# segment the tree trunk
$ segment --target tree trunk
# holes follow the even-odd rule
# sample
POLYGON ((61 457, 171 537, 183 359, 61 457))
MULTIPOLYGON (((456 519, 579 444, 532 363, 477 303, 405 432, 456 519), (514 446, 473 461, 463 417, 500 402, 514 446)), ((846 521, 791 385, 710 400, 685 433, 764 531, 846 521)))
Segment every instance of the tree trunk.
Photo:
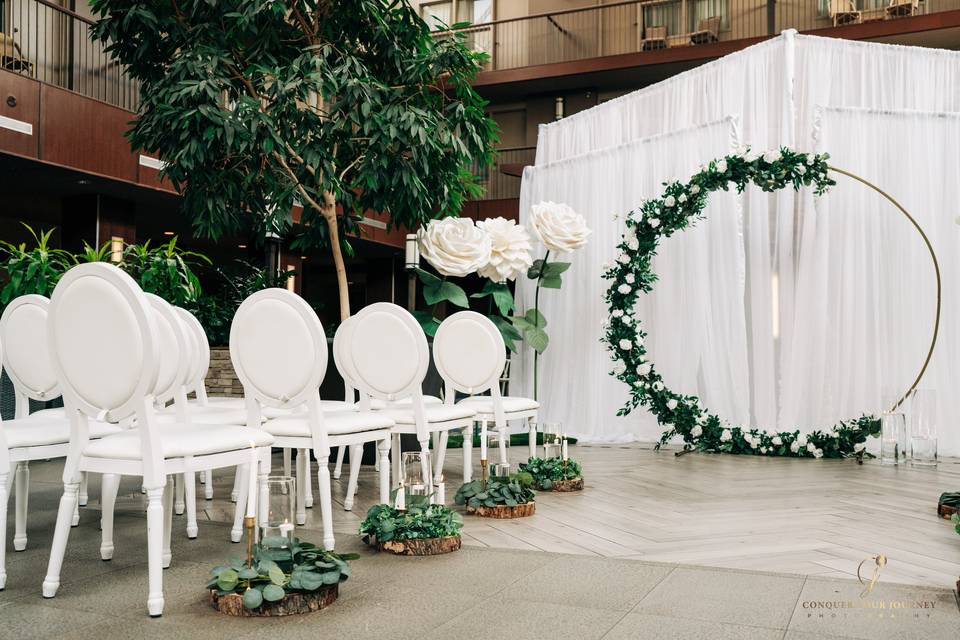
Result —
POLYGON ((329 241, 333 257, 338 286, 340 313, 341 322, 347 320, 351 314, 350 310, 349 293, 344 260, 340 241, 336 210, 336 204, 333 194, 329 192, 323 192, 323 207, 321 212, 327 224, 329 241))

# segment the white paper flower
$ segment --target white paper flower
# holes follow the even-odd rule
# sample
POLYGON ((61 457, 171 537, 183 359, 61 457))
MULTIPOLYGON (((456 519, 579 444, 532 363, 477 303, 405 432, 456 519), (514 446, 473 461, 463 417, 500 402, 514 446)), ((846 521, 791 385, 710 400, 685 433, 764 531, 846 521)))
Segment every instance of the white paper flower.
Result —
POLYGON ((728 429, 724 429, 721 434, 720 439, 721 442, 728 442, 732 439, 732 435, 730 431, 728 429))
POLYGON ((676 409, 678 404, 676 399, 670 399, 666 404, 668 409, 672 411, 676 409))
POLYGON ((646 376, 651 372, 652 368, 651 363, 644 363, 636 367, 637 374, 641 376, 646 376))
POLYGON ((858 453, 863 451, 866 447, 866 443, 856 443, 854 446, 854 451, 858 453))
POLYGON ((533 263, 530 238, 525 228, 514 221, 499 217, 476 222, 476 226, 486 232, 490 238, 491 248, 491 253, 489 262, 478 270, 478 275, 499 283, 515 279, 525 273, 533 263))
POLYGON ((777 446, 781 446, 782 444, 782 440, 780 436, 774 436, 771 441, 773 445, 777 446))
POLYGON ((656 228, 659 226, 660 222, 657 218, 651 218, 647 221, 651 228, 656 228))
POLYGON ((679 204, 680 203, 684 203, 687 201, 687 197, 686 194, 681 194, 678 199, 679 204))
POLYGON ((626 282, 632 285, 635 281, 635 277, 633 273, 628 273, 625 277, 626 282))
POLYGON ((624 311, 620 309, 615 309, 612 313, 611 315, 616 318, 620 318, 624 315, 624 311))
POLYGON ((634 344, 630 340, 626 339, 622 339, 618 342, 620 349, 625 350, 630 350, 634 344))
POLYGON ((652 385, 654 389, 654 390, 658 392, 663 390, 664 386, 662 382, 657 381, 652 385))
POLYGON ((461 277, 475 272, 490 261, 491 243, 488 234, 474 224, 473 220, 466 218, 449 217, 433 220, 419 233, 419 243, 421 254, 440 274, 447 276, 461 277))
POLYGON ((764 153, 763 156, 764 161, 768 163, 773 163, 778 161, 781 157, 780 150, 771 150, 764 153))
POLYGON ((624 373, 626 369, 626 365, 621 361, 619 361, 614 364, 613 370, 616 375, 620 375, 624 373))
POLYGON ((631 292, 631 288, 628 284, 624 283, 618 286, 618 292, 625 295, 630 293, 631 292))
POLYGON ((699 193, 700 191, 700 187, 695 184, 690 187, 690 192, 695 195, 699 193))
POLYGON ((806 436, 802 435, 797 438, 796 443, 801 447, 806 447, 808 443, 807 440, 806 436))
POLYGON ((670 195, 668 195, 664 200, 664 206, 669 208, 674 206, 676 203, 674 196, 670 195))
POLYGON ((720 173, 726 173, 727 171, 727 164, 725 160, 726 159, 720 159, 716 164, 717 171, 720 173))
POLYGON ((691 430, 690 435, 694 437, 699 437, 702 435, 703 431, 701 426, 699 425, 695 425, 691 430))
POLYGON ((530 223, 534 232, 540 240, 548 249, 561 252, 570 252, 583 246, 592 232, 586 225, 584 218, 566 204, 549 202, 541 202, 531 207, 531 214, 530 223))

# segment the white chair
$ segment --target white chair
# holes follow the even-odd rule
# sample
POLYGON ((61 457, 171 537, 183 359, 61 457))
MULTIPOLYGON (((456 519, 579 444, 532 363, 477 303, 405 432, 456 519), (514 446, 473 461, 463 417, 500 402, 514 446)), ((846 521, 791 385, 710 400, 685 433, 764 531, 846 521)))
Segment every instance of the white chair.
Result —
MULTIPOLYGON (((381 457, 380 480, 380 498, 385 502, 389 500, 388 460, 389 440, 394 421, 381 413, 358 411, 323 412, 318 390, 325 376, 328 362, 327 340, 321 324, 312 308, 299 296, 284 289, 268 289, 253 294, 242 303, 233 320, 230 336, 230 350, 233 366, 242 383, 249 413, 249 424, 259 424, 262 405, 287 410, 306 404, 306 413, 295 413, 267 421, 261 427, 275 437, 275 445, 298 450, 297 520, 301 525, 305 520, 306 463, 308 450, 312 449, 318 461, 318 485, 325 548, 333 550, 332 502, 328 461, 332 446, 362 447, 365 442, 378 442, 381 457)), ((353 503, 353 487, 347 492, 347 502, 353 503)))
MULTIPOLYGON (((334 354, 338 367, 359 391, 361 408, 370 406, 372 397, 392 405, 378 412, 394 420, 392 451, 394 487, 400 482, 400 434, 414 434, 421 446, 424 484, 432 485, 431 470, 429 466, 429 441, 432 434, 440 436, 452 430, 462 430, 465 436, 464 473, 470 474, 470 439, 475 412, 469 408, 450 405, 426 405, 422 393, 422 386, 429 364, 429 351, 425 334, 416 319, 405 309, 390 303, 376 303, 366 307, 341 326, 334 340, 334 354), (406 407, 393 404, 410 397, 410 405, 406 407)), ((437 443, 446 440, 438 437, 437 443)))
POLYGON ((495 424, 500 443, 500 463, 507 463, 505 440, 509 437, 508 423, 512 420, 528 421, 529 449, 530 458, 536 456, 536 434, 531 419, 536 420, 539 403, 532 399, 520 397, 503 397, 499 388, 500 375, 505 366, 506 350, 501 334, 492 321, 480 314, 470 311, 461 311, 450 316, 441 323, 434 338, 433 347, 434 363, 445 383, 445 399, 448 404, 453 404, 456 391, 470 395, 455 404, 475 410, 481 426, 481 459, 486 459, 487 426, 491 421, 495 424))
POLYGON ((71 423, 70 444, 63 475, 64 483, 46 576, 43 582, 43 597, 55 597, 60 585, 60 575, 82 471, 142 477, 147 496, 147 551, 149 582, 148 609, 150 616, 163 615, 162 569, 170 563, 170 530, 172 511, 171 475, 206 469, 250 464, 252 447, 261 480, 269 474, 271 436, 258 428, 207 425, 201 429, 190 423, 159 425, 156 420, 153 394, 165 366, 160 357, 158 317, 137 284, 119 268, 106 263, 88 263, 73 267, 61 278, 52 295, 47 326, 50 353, 71 423), (118 421, 135 416, 136 428, 95 440, 90 439, 90 418, 118 421))
MULTIPOLYGON (((14 385, 17 402, 16 418, 11 421, 0 422, 0 591, 5 587, 6 515, 10 488, 14 478, 11 473, 15 468, 15 524, 13 546, 16 551, 24 551, 27 545, 27 522, 30 472, 29 461, 66 457, 70 435, 70 425, 62 411, 45 412, 45 417, 29 416, 29 399, 49 400, 60 396, 59 384, 49 356, 46 334, 49 299, 38 295, 26 295, 13 300, 6 308, 0 320, 0 343, 3 365, 14 385)), ((95 438, 120 431, 119 427, 101 422, 92 422, 90 435, 95 438)), ((75 507, 70 524, 77 524, 78 514, 75 507)))

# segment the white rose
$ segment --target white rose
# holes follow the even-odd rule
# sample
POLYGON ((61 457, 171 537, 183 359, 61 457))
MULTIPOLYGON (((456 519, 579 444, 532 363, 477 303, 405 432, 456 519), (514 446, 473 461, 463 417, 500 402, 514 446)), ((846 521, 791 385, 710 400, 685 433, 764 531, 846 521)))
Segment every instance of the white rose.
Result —
POLYGON ((730 431, 728 429, 724 429, 720 437, 720 441, 723 442, 728 442, 732 439, 732 435, 730 431))
POLYGON ((815 155, 811 155, 807 157, 806 163, 808 166, 812 166, 815 162, 815 155))
POLYGON ((817 447, 812 443, 808 443, 806 446, 806 450, 811 453, 814 453, 817 449, 817 447))
POLYGON ((652 368, 651 364, 647 363, 642 363, 644 364, 639 365, 636 369, 637 374, 641 376, 646 376, 651 372, 652 368))
POLYGON ((635 277, 633 273, 628 273, 625 277, 626 282, 632 285, 635 281, 635 277))
POLYGON ((488 234, 476 226, 470 218, 447 217, 442 219, 433 220, 419 233, 419 244, 421 253, 428 263, 444 276, 462 277, 477 271, 490 261, 491 253, 491 241, 488 234))
POLYGON ((774 436, 771 441, 773 445, 777 446, 781 446, 782 444, 782 440, 780 436, 774 436))
MULTIPOLYGON (((629 316, 624 316, 623 320, 622 320, 624 324, 628 324, 626 325, 632 324, 633 320, 633 318, 629 316)), ((642 341, 643 340, 639 341, 642 342, 642 341)))
POLYGON ((779 150, 771 150, 764 153, 763 156, 764 161, 768 163, 773 163, 778 161, 781 157, 779 150))
POLYGON ((690 192, 693 194, 698 194, 700 191, 700 187, 695 184, 690 187, 690 192))
POLYGON ((526 272, 533 262, 530 238, 525 228, 514 221, 499 217, 476 222, 476 226, 484 231, 489 235, 491 244, 491 254, 489 262, 478 270, 478 275, 499 283, 515 279, 526 272))
POLYGON ((801 447, 806 447, 807 445, 807 439, 805 435, 801 435, 796 440, 797 444, 801 447))
POLYGON ((622 339, 619 341, 619 345, 620 349, 625 350, 629 350, 632 348, 633 344, 630 340, 626 339, 622 339))
POLYGON ((628 284, 624 283, 618 286, 618 292, 625 295, 630 293, 631 292, 631 288, 628 284))
POLYGON ((800 446, 798 442, 795 441, 791 443, 790 448, 791 452, 796 453, 799 451, 800 446))
POLYGON ((619 375, 624 373, 626 369, 626 365, 621 361, 619 361, 614 364, 613 370, 616 375, 619 375))
POLYGON ((664 200, 664 206, 670 208, 668 207, 673 207, 676 203, 674 196, 670 195, 668 195, 664 200))
POLYGON ((684 203, 687 201, 687 197, 685 194, 681 194, 678 199, 679 204, 680 203, 684 203))
POLYGON ((751 448, 756 449, 758 448, 759 442, 758 440, 754 439, 750 441, 750 444, 751 448))
POLYGON ((616 318, 620 318, 624 315, 624 311, 620 309, 615 309, 612 313, 611 315, 616 318))
POLYGON ((637 251, 639 248, 639 244, 638 239, 634 238, 629 240, 627 244, 628 248, 632 251, 637 251))
POLYGON ((635 210, 630 212, 629 219, 635 223, 639 223, 643 217, 643 212, 639 210, 635 210))
POLYGON ((534 232, 540 240, 548 249, 563 252, 570 252, 583 246, 592 232, 586 225, 584 218, 575 212, 568 205, 549 202, 541 202, 531 207, 530 223, 534 232))
POLYGON ((690 435, 694 437, 700 437, 702 434, 702 427, 699 425, 695 425, 691 430, 690 435))
POLYGON ((813 453, 815 458, 822 458, 824 454, 823 453, 822 449, 817 448, 813 453))
POLYGON ((716 164, 717 171, 720 173, 726 173, 727 171, 727 164, 725 160, 726 159, 720 159, 716 164))
POLYGON ((662 382, 657 381, 652 385, 654 389, 654 390, 658 392, 663 390, 664 388, 664 384, 663 386, 662 382))
POLYGON ((675 410, 678 404, 676 400, 675 399, 671 399, 666 403, 667 407, 670 411, 675 410))
POLYGON ((755 162, 762 155, 757 151, 752 150, 745 155, 745 160, 750 163, 755 162))
POLYGON ((856 443, 854 446, 854 451, 859 453, 860 452, 861 452, 866 448, 866 444, 864 443, 856 443))
POLYGON ((768 448, 767 447, 763 447, 760 449, 761 453, 765 454, 768 452, 768 448))
POLYGON ((624 253, 624 254, 619 255, 617 259, 621 264, 628 264, 631 260, 630 256, 624 253))
POLYGON ((802 165, 797 165, 796 170, 797 174, 803 175, 806 173, 806 169, 807 168, 802 165))
POLYGON ((656 228, 659 226, 660 222, 657 218, 651 218, 647 221, 651 228, 656 228))

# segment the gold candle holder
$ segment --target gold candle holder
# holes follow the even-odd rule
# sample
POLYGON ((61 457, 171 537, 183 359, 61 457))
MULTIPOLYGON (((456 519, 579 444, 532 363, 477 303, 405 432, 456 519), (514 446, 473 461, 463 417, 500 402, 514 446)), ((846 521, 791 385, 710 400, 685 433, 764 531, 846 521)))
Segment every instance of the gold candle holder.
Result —
POLYGON ((247 541, 247 565, 252 568, 253 564, 253 553, 256 519, 254 516, 244 516, 244 526, 246 531, 247 541))
POLYGON ((481 486, 482 490, 486 490, 487 484, 487 474, 488 462, 485 458, 480 460, 481 474, 481 486))

